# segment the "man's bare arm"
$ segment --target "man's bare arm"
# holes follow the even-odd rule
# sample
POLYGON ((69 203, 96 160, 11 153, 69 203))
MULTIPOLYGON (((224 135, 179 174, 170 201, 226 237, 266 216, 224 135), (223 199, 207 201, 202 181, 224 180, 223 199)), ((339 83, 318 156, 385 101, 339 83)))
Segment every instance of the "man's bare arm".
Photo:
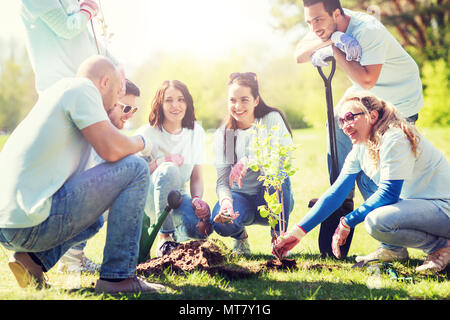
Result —
POLYGON ((93 147, 100 157, 109 162, 115 162, 129 155, 134 154, 140 151, 144 148, 144 142, 140 136, 135 136, 129 137, 124 135, 108 121, 100 121, 89 126, 81 130, 83 135, 93 147))
POLYGON ((333 45, 333 53, 337 64, 351 79, 357 83, 366 90, 370 90, 377 83, 383 64, 378 64, 363 66, 358 62, 354 61, 346 61, 346 55, 342 51, 333 45))

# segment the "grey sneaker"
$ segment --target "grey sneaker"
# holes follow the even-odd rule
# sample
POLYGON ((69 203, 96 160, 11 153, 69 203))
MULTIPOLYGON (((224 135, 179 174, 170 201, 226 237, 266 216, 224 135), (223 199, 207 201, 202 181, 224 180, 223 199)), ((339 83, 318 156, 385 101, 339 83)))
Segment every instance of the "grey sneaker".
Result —
POLYGON ((83 250, 73 249, 71 248, 60 258, 57 271, 58 273, 62 273, 69 272, 67 273, 78 272, 83 272, 93 274, 100 271, 100 265, 93 262, 89 259, 85 257, 83 250))
POLYGON ((248 241, 248 237, 241 239, 234 239, 234 243, 233 252, 234 253, 238 255, 250 255, 251 253, 250 246, 248 241))
POLYGON ((356 262, 360 262, 363 261, 367 262, 372 261, 391 261, 404 260, 409 258, 408 252, 405 247, 398 250, 389 250, 382 247, 379 247, 376 251, 367 255, 363 256, 358 256, 355 258, 356 262))
POLYGON ((89 259, 84 255, 83 254, 82 267, 82 272, 90 273, 92 274, 98 272, 100 272, 100 269, 101 265, 95 263, 89 259))
POLYGON ((450 262, 450 240, 449 240, 448 244, 449 245, 436 251, 428 255, 424 263, 420 266, 416 268, 416 272, 434 271, 438 272, 444 270, 449 262, 450 262))

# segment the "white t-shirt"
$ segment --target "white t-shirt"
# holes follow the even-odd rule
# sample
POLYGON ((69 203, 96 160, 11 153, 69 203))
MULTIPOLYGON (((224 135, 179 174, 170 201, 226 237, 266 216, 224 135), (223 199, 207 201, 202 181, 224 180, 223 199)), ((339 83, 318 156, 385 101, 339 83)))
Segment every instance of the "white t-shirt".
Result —
MULTIPOLYGON (((418 113, 424 105, 424 101, 422 91, 422 85, 418 67, 416 63, 389 31, 384 27, 382 23, 372 16, 365 13, 344 9, 346 15, 350 16, 350 22, 345 33, 351 36, 357 40, 361 46, 362 50, 362 55, 360 63, 362 66, 378 64, 383 64, 382 69, 376 84, 370 91, 377 96, 394 104, 401 114, 405 117, 409 117, 418 113)), ((350 79, 354 85, 346 91, 345 96, 353 92, 364 90, 357 83, 350 79)))
POLYGON ((0 154, 0 227, 9 228, 24 228, 37 225, 46 219, 50 212, 52 195, 73 175, 84 170, 92 148, 80 131, 86 127, 101 121, 110 121, 103 106, 101 94, 91 81, 85 78, 66 78, 59 81, 41 94, 37 102, 26 117, 15 129, 5 144, 0 154))
POLYGON ((365 144, 355 144, 346 159, 343 167, 342 172, 346 174, 351 174, 360 172, 361 170, 378 185, 381 181, 388 180, 404 180, 400 198, 405 199, 420 199, 439 200, 436 202, 450 218, 450 166, 444 155, 421 135, 418 147, 418 154, 417 159, 413 154, 410 143, 403 131, 399 128, 391 128, 383 135, 380 148, 380 159, 377 168, 369 155, 368 150, 365 144))
POLYGON ((152 143, 152 149, 151 153, 153 159, 162 158, 170 154, 180 154, 185 159, 180 169, 182 181, 185 183, 189 180, 195 165, 200 165, 205 163, 205 131, 199 123, 195 122, 194 129, 182 128, 182 131, 178 134, 172 134, 167 132, 163 127, 161 131, 158 127, 153 127, 148 124, 141 127, 136 131, 136 135, 141 134, 152 143))

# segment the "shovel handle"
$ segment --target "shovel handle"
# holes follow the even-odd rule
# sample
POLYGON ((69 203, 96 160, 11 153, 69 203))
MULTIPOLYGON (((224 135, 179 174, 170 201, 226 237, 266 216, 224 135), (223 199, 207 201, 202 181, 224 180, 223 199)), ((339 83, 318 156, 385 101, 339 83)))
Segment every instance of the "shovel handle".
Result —
POLYGON ((321 67, 317 67, 319 73, 323 80, 325 85, 325 89, 327 106, 327 117, 329 136, 330 149, 331 163, 331 174, 330 181, 332 185, 337 178, 339 173, 337 149, 336 134, 335 124, 334 117, 334 112, 332 92, 332 87, 331 82, 336 70, 336 61, 334 57, 328 57, 324 60, 331 63, 331 70, 328 76, 325 75, 321 67))
POLYGON ((318 69, 318 71, 322 78, 326 86, 327 86, 331 84, 331 81, 335 73, 336 67, 336 60, 333 58, 335 57, 328 57, 324 60, 327 62, 331 62, 332 63, 331 70, 328 76, 325 75, 322 69, 322 67, 317 67, 318 69))

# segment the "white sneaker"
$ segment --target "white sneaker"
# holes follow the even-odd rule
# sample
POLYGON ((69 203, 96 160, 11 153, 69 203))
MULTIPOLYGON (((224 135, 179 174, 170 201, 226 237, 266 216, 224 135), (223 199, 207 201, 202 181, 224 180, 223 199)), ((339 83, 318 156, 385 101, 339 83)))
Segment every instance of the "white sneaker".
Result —
POLYGON ((247 237, 243 239, 234 239, 234 244, 233 253, 237 254, 238 255, 250 255, 251 253, 250 246, 248 241, 248 237, 247 237))
POLYGON ((408 258, 408 252, 406 248, 402 248, 399 250, 389 250, 382 247, 379 247, 376 251, 367 255, 363 256, 358 256, 355 258, 356 262, 360 262, 363 261, 367 262, 372 261, 389 261, 404 260, 408 258))
POLYGON ((84 272, 93 274, 100 271, 100 265, 93 262, 89 259, 85 257, 83 250, 73 249, 71 248, 60 258, 57 271, 59 273, 79 273, 84 272))

